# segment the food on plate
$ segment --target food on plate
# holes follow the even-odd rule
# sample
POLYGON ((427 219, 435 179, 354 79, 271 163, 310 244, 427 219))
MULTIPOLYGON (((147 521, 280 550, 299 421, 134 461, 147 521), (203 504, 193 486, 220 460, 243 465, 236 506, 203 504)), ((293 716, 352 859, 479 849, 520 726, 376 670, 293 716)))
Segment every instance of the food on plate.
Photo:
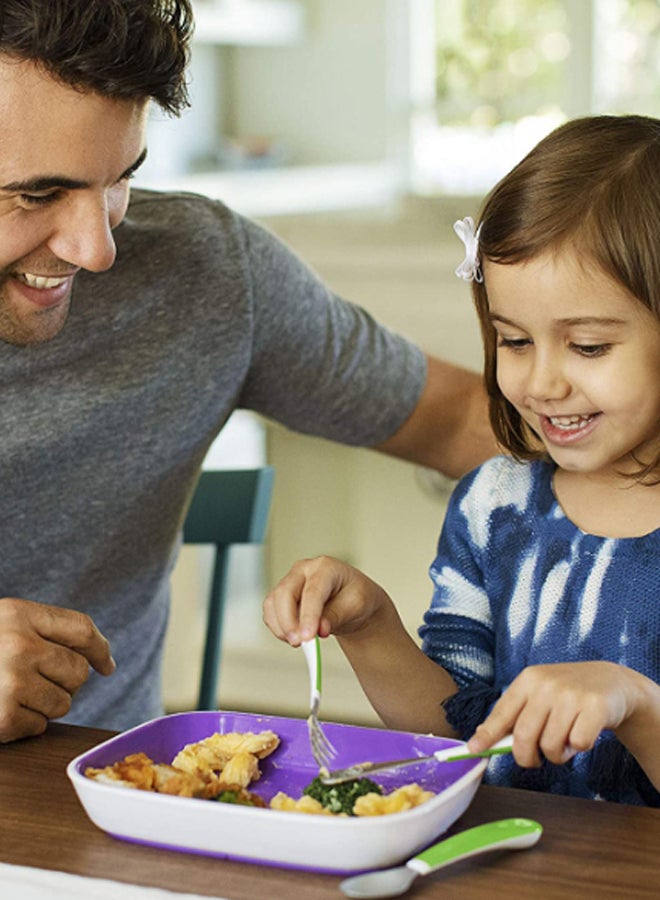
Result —
POLYGON ((245 751, 241 751, 229 759, 222 769, 221 774, 221 779, 227 783, 239 785, 245 789, 251 782, 259 779, 261 773, 258 765, 258 761, 257 757, 245 751))
POLYGON ((416 807, 435 796, 433 792, 424 790, 415 783, 405 785, 385 795, 379 785, 367 778, 361 778, 335 785, 324 785, 317 776, 304 790, 303 796, 296 800, 281 792, 274 796, 270 804, 272 809, 317 814, 344 816, 377 816, 399 812, 416 807))
POLYGON ((224 786, 216 777, 206 777, 181 771, 168 764, 157 764, 144 753, 136 753, 128 756, 123 760, 100 769, 89 767, 85 770, 85 776, 99 781, 136 789, 180 796, 208 799, 215 797, 224 786))
POLYGON ((330 810, 326 808, 317 800, 309 796, 303 794, 299 799, 295 799, 283 792, 279 792, 270 800, 270 808, 274 810, 290 812, 297 812, 330 816, 334 815, 330 810))
POLYGON ((436 796, 433 792, 422 789, 417 783, 412 783, 401 786, 388 794, 380 795, 376 793, 367 793, 357 798, 354 807, 354 816, 376 816, 395 813, 410 809, 418 806, 436 796))
POLYGON ((185 745, 172 761, 172 766, 187 772, 201 774, 213 772, 222 776, 224 780, 231 780, 223 776, 227 765, 232 763, 232 783, 239 783, 245 786, 259 777, 256 760, 265 758, 279 746, 279 738, 272 730, 256 733, 248 732, 244 733, 232 732, 224 734, 216 733, 198 742, 185 745))
POLYGON ((101 769, 89 767, 85 770, 85 776, 98 780, 144 790, 181 796, 215 800, 224 791, 233 791, 245 799, 239 792, 261 776, 257 760, 267 757, 279 744, 279 738, 271 730, 258 733, 240 733, 215 734, 199 742, 187 745, 176 755, 171 765, 156 763, 143 753, 132 754, 121 761, 101 769))
POLYGON ((248 791, 244 788, 235 788, 222 790, 214 799, 219 802, 247 806, 265 808, 266 804, 260 796, 253 792, 248 791))
MULTIPOLYGON (((204 799, 233 804, 266 808, 267 804, 259 795, 248 790, 249 785, 261 777, 258 761, 270 755, 280 744, 280 738, 271 730, 258 733, 216 733, 198 742, 186 745, 176 754, 171 764, 157 763, 144 753, 135 753, 116 763, 100 768, 86 767, 84 775, 104 783, 183 797, 204 799)), ((414 784, 405 785, 388 794, 375 782, 365 777, 336 785, 324 785, 317 776, 304 790, 301 798, 294 798, 281 791, 270 800, 270 809, 333 816, 376 816, 403 811, 419 805, 435 795, 414 784)))
POLYGON ((333 785, 325 785, 318 776, 304 789, 303 794, 315 799, 326 809, 333 813, 343 813, 347 815, 354 815, 354 806, 358 798, 366 794, 373 793, 383 795, 382 787, 368 778, 360 778, 333 785))

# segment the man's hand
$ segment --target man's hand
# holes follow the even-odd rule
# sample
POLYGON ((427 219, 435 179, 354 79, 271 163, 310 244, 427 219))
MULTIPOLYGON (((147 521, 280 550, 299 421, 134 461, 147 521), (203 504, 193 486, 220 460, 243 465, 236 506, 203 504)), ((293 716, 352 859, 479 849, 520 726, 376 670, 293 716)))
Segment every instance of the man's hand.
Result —
POLYGON ((90 666, 103 675, 111 675, 115 668, 108 643, 89 616, 78 612, 14 598, 1 598, 0 603, 0 743, 42 733, 50 720, 68 714, 75 692, 87 681, 90 666))

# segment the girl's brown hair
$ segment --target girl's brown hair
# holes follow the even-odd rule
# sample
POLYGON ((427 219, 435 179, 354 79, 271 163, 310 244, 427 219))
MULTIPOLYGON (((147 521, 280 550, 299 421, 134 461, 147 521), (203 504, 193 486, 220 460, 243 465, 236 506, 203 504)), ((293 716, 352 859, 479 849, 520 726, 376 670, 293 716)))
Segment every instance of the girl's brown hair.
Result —
MULTIPOLYGON (((479 219, 479 253, 482 264, 486 259, 503 265, 527 261, 544 252, 560 250, 568 245, 588 264, 593 264, 622 286, 660 321, 660 120, 632 115, 586 117, 568 122, 543 139, 486 197, 479 219)), ((497 337, 489 316, 486 278, 483 283, 473 282, 472 289, 482 332, 485 354, 485 380, 489 398, 491 423, 498 441, 517 458, 530 459, 545 456, 540 443, 497 386, 496 359, 497 337)), ((648 475, 660 466, 660 460, 656 460, 639 474, 648 475)))
POLYGON ((153 99, 165 111, 177 115, 189 104, 185 77, 193 21, 190 0, 0 0, 0 54, 37 63, 54 78, 76 88, 122 99, 153 99))

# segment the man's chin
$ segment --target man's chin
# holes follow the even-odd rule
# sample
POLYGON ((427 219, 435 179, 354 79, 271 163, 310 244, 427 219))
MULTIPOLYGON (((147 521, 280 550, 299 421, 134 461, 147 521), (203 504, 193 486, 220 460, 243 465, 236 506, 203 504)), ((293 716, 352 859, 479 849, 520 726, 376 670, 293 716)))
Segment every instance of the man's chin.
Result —
POLYGON ((26 317, 17 318, 8 316, 6 312, 0 311, 0 341, 17 346, 26 346, 49 342, 59 335, 66 323, 69 312, 69 301, 56 308, 40 310, 26 317))

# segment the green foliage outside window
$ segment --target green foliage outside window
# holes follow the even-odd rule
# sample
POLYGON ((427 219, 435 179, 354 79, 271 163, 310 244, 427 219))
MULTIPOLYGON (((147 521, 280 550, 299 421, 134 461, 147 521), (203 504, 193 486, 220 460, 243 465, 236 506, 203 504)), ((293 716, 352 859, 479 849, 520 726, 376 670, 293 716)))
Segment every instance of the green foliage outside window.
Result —
POLYGON ((493 126, 502 122, 518 120, 524 116, 542 114, 561 97, 563 91, 564 63, 570 51, 569 24, 565 4, 560 0, 437 0, 437 75, 436 92, 438 116, 442 124, 463 124, 493 126))
MULTIPOLYGON (((540 116, 562 108, 570 86, 571 70, 570 55, 584 51, 576 45, 572 30, 570 0, 436 0, 436 96, 438 120, 441 125, 466 125, 492 127, 504 122, 514 122, 526 116, 540 116)), ((645 111, 658 116, 660 101, 660 3, 656 0, 593 0, 594 20, 597 24, 593 49, 596 70, 594 81, 599 112, 645 111)))

